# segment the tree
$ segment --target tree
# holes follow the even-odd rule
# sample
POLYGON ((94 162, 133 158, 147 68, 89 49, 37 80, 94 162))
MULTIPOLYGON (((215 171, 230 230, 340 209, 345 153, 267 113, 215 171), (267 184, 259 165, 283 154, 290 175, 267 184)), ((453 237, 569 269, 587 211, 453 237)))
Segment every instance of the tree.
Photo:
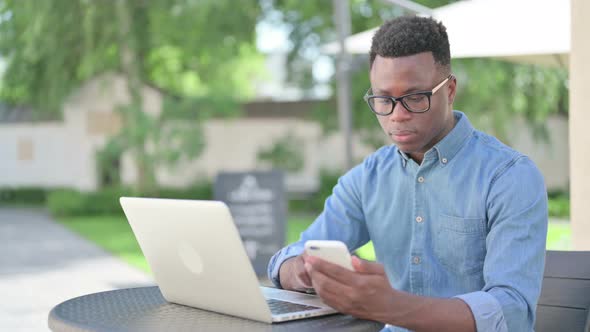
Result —
MULTIPOLYGON (((496 135, 505 141, 507 127, 515 116, 523 116, 540 137, 544 137, 546 117, 553 114, 567 115, 567 68, 542 68, 530 65, 520 65, 492 59, 462 59, 452 61, 453 70, 459 80, 458 97, 455 104, 456 108, 468 112, 475 122, 484 123, 494 131, 496 135)), ((264 8, 267 17, 287 26, 292 47, 289 53, 289 61, 290 79, 304 88, 313 87, 312 68, 313 61, 318 54, 320 45, 336 40, 336 32, 333 22, 333 9, 330 1, 323 1, 269 0, 264 8)), ((383 145, 385 141, 381 132, 377 129, 374 115, 370 112, 362 98, 369 86, 368 69, 368 56, 357 56, 354 61, 352 77, 353 109, 354 126, 365 142, 375 146, 383 145)), ((404 14, 402 9, 384 0, 350 0, 351 26, 353 34, 378 26, 385 20, 404 14)), ((315 112, 315 118, 322 123, 325 131, 329 132, 337 128, 337 111, 324 106, 315 112)), ((416 2, 433 9, 453 2, 456 0, 420 0, 416 2)))
POLYGON ((235 109, 236 101, 252 93, 251 72, 260 68, 261 58, 254 47, 255 25, 261 9, 256 0, 240 1, 240 10, 235 10, 235 3, 230 0, 124 0, 102 1, 78 0, 7 0, 0 3, 0 53, 7 63, 0 92, 0 99, 13 104, 34 106, 40 118, 53 114, 59 114, 64 101, 70 93, 88 79, 102 72, 114 70, 124 75, 132 102, 119 109, 126 128, 106 146, 115 152, 130 151, 134 157, 139 177, 136 188, 141 192, 152 191, 155 185, 154 169, 161 161, 178 159, 182 153, 174 152, 170 145, 158 150, 158 145, 173 139, 179 149, 195 156, 204 145, 197 125, 208 116, 232 113, 235 109), (167 95, 165 117, 152 119, 145 113, 140 89, 145 85, 155 86, 167 95), (191 126, 165 131, 163 122, 168 113, 192 120, 191 126))
POLYGON ((288 172, 297 172, 302 170, 304 166, 304 153, 303 148, 304 144, 303 140, 290 130, 284 136, 279 138, 269 147, 259 149, 257 153, 257 160, 276 168, 288 172))
POLYGON ((491 59, 462 59, 452 61, 453 71, 458 77, 459 82, 455 108, 463 110, 474 115, 474 119, 481 126, 485 126, 493 131, 497 137, 509 143, 507 132, 512 124, 515 118, 524 118, 532 129, 536 137, 541 140, 547 139, 546 118, 551 115, 567 116, 568 110, 568 73, 566 68, 545 68, 533 65, 517 64, 491 59))

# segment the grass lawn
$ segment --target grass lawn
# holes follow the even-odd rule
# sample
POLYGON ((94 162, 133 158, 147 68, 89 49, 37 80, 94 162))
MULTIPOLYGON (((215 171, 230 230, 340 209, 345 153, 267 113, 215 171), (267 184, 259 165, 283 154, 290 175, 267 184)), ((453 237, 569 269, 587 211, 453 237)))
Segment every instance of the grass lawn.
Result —
MULTIPOLYGON (((107 251, 119 257, 131 265, 149 273, 149 268, 126 220, 123 216, 92 216, 90 217, 81 217, 63 218, 58 221, 70 229, 93 242, 107 251)), ((567 250, 571 248, 571 231, 569 223, 550 223, 547 240, 547 249, 552 250, 567 250)), ((288 219, 287 230, 287 242, 290 243, 296 241, 303 230, 313 221, 313 217, 292 217, 288 219)), ((370 243, 356 251, 360 256, 367 259, 374 259, 374 254, 372 244, 370 243)))

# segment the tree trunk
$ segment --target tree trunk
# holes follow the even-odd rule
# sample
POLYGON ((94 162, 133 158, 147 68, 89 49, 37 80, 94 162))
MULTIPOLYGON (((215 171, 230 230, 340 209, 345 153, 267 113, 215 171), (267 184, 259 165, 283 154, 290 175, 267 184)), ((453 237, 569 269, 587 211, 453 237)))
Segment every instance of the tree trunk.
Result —
POLYGON ((120 27, 119 34, 119 44, 121 64, 121 69, 126 80, 128 92, 131 98, 130 105, 123 108, 123 117, 125 121, 125 125, 124 130, 129 131, 129 142, 136 166, 137 174, 137 179, 135 185, 135 189, 138 193, 147 194, 154 192, 156 184, 153 164, 146 146, 147 142, 147 131, 141 126, 146 123, 145 119, 148 115, 143 111, 142 88, 142 83, 140 70, 143 59, 139 57, 137 51, 138 43, 137 36, 133 33, 132 26, 132 18, 129 1, 127 0, 118 0, 116 9, 120 27))

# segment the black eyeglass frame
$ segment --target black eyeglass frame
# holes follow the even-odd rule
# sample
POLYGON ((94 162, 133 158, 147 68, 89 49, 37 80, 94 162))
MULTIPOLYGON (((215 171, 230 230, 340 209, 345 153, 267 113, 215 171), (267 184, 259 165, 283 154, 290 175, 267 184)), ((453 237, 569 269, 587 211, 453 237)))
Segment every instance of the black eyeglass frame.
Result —
POLYGON ((431 102, 431 97, 446 83, 455 76, 452 73, 448 76, 430 91, 420 91, 414 92, 397 97, 373 95, 369 93, 373 90, 369 88, 363 98, 368 105, 372 112, 380 116, 387 116, 393 113, 394 108, 398 101, 401 102, 404 107, 408 112, 415 113, 424 113, 430 110, 431 102), (428 99, 428 106, 425 110, 419 111, 412 110, 406 103, 404 99, 409 96, 413 96, 416 95, 425 95, 428 99), (384 98, 388 99, 392 101, 392 105, 391 110, 387 113, 382 113, 376 112, 370 102, 370 100, 377 98, 384 98))

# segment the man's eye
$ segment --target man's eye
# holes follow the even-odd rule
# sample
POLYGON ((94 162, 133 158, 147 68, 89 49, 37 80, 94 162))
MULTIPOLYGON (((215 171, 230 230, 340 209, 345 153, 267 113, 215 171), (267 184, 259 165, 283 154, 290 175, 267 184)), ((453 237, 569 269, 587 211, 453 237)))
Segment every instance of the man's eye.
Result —
POLYGON ((417 102, 421 101, 426 97, 423 95, 411 95, 413 96, 408 96, 405 98, 409 101, 413 102, 417 102))

